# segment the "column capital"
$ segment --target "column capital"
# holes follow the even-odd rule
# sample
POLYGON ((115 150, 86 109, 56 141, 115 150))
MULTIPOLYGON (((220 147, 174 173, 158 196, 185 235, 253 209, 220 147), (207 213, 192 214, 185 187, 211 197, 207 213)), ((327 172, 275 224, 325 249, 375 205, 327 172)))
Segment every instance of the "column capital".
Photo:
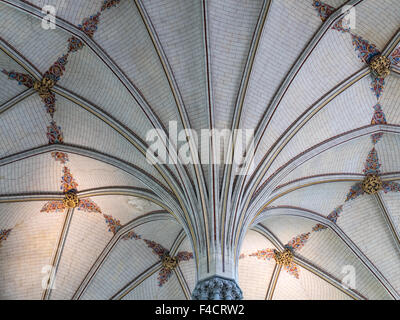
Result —
POLYGON ((235 280, 225 278, 217 276, 214 276, 207 279, 198 282, 192 294, 192 299, 195 300, 243 300, 243 295, 242 291, 238 285, 235 280))

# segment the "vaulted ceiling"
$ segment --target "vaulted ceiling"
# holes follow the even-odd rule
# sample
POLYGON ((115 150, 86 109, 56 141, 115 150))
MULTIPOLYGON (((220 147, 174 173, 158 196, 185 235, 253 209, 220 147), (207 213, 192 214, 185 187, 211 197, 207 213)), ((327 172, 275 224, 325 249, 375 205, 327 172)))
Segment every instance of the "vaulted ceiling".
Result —
MULTIPOLYGON (((0 0, 0 217, 0 299, 189 299, 195 286, 202 252, 210 256, 214 246, 237 254, 239 284, 246 299, 400 299, 400 165, 398 159, 400 155, 400 8, 397 0, 295 0, 0 0), (146 158, 146 134, 153 129, 159 129, 169 135, 171 121, 177 121, 177 129, 255 129, 254 167, 246 167, 186 164, 150 164, 146 158), (384 78, 372 76, 369 66, 374 56, 387 56, 392 72, 384 78), (57 9, 56 30, 42 28, 43 5, 52 5, 57 9), (289 266, 276 263, 276 252, 284 252, 289 247, 294 256, 289 266), (371 177, 378 178, 379 192, 369 195, 362 183, 371 177), (344 28, 344 8, 355 14, 355 26, 344 28), (71 190, 76 193, 77 208, 70 208, 62 201, 71 190), (162 261, 166 254, 177 258, 178 266, 169 269, 162 261), (353 272, 356 280, 351 287, 342 284, 342 279, 353 272), (51 84, 36 84, 44 78, 51 79, 51 84)), ((173 147, 177 149, 184 143, 178 141, 173 147)))

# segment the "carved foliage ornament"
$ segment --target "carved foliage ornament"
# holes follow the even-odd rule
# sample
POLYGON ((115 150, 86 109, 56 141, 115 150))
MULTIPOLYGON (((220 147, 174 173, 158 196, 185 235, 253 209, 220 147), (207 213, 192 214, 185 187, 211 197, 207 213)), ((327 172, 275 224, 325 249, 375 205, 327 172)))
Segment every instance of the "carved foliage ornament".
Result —
POLYGON ((282 252, 274 251, 274 258, 276 262, 278 265, 287 266, 291 265, 293 262, 293 254, 291 250, 287 248, 282 252))
POLYGON ((198 282, 192 294, 192 299, 195 300, 243 300, 243 295, 242 291, 234 280, 226 279, 216 276, 211 278, 198 282))
POLYGON ((383 183, 380 177, 376 175, 368 175, 365 179, 362 184, 362 188, 364 192, 370 195, 374 195, 378 193, 379 191, 383 189, 383 183))
POLYGON ((390 73, 391 62, 390 59, 382 55, 378 55, 374 57, 373 57, 370 62, 369 64, 371 71, 375 76, 379 78, 383 78, 387 77, 390 73))
POLYGON ((168 269, 166 270, 171 270, 171 271, 175 269, 178 265, 178 261, 176 257, 172 257, 168 254, 166 254, 162 259, 162 264, 163 268, 168 269))
POLYGON ((77 207, 79 204, 79 200, 77 195, 75 191, 71 190, 65 194, 65 198, 64 196, 63 202, 66 208, 72 209, 77 207))
POLYGON ((6 241, 12 231, 12 229, 7 229, 9 230, 0 230, 0 248, 1 246, 3 241, 6 241))
POLYGON ((42 79, 42 81, 35 81, 33 86, 34 88, 38 93, 41 98, 44 99, 48 98, 51 94, 50 89, 53 88, 55 83, 54 80, 50 79, 45 77, 45 78, 42 79))

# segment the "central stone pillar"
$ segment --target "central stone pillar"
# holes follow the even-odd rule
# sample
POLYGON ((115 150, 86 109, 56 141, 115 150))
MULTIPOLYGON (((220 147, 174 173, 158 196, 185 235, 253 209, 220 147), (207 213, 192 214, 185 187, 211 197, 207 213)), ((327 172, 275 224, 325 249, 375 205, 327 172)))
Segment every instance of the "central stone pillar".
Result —
POLYGON ((232 250, 226 250, 222 253, 219 246, 210 248, 210 253, 208 256, 206 252, 200 252, 199 265, 197 272, 197 277, 198 281, 192 295, 193 300, 243 300, 243 294, 237 282, 238 276, 238 258, 233 254, 232 250))
POLYGON ((192 299, 195 300, 243 300, 243 295, 242 291, 237 284, 235 280, 231 279, 224 278, 219 276, 215 276, 198 282, 192 294, 192 299))

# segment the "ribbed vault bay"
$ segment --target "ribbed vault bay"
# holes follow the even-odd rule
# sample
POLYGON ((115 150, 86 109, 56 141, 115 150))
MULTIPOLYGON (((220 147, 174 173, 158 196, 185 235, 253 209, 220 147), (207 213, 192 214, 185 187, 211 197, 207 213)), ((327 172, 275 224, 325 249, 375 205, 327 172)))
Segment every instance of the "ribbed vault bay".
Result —
MULTIPOLYGON (((197 285, 215 276, 238 283, 245 299, 400 299, 400 293, 400 183, 400 115, 399 111, 400 61, 400 10, 397 0, 248 0, 29 0, 0 0, 0 299, 190 299, 197 285), (255 129, 255 153, 247 155, 255 166, 185 164, 180 157, 176 163, 151 164, 146 157, 149 144, 145 137, 154 128, 166 135, 171 154, 185 142, 169 139, 171 121, 178 129, 255 129), (42 27, 43 5, 56 7, 56 28, 47 30, 42 27), (345 8, 355 16, 355 25, 347 26, 345 8)), ((201 145, 191 145, 191 158, 201 152, 201 145)))

